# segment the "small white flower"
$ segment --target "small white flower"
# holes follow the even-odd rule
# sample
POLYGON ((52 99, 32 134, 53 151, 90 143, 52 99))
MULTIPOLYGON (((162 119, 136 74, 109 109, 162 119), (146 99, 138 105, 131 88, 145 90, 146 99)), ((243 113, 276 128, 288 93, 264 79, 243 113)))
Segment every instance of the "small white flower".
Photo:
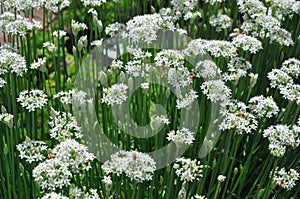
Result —
POLYGON ((81 127, 79 127, 75 119, 72 115, 71 113, 59 112, 54 111, 55 115, 56 116, 52 116, 51 115, 49 124, 50 128, 50 137, 55 139, 59 141, 61 141, 72 138, 77 139, 78 139, 82 138, 81 127))
POLYGON ((78 35, 78 32, 82 31, 87 29, 87 27, 84 23, 80 23, 72 19, 71 23, 72 31, 73 35, 76 36, 78 35))
POLYGON ((181 95, 176 101, 176 105, 177 109, 179 109, 188 108, 198 97, 197 92, 193 90, 191 90, 183 96, 181 95))
POLYGON ((57 30, 53 32, 53 36, 58 37, 60 39, 64 37, 64 35, 65 37, 67 33, 65 31, 61 30, 57 30))
POLYGON ((217 177, 217 180, 220 182, 224 182, 226 178, 226 176, 220 175, 217 177))
POLYGON ((42 141, 38 141, 30 140, 27 136, 25 140, 22 144, 18 144, 16 147, 20 154, 19 156, 21 159, 25 159, 29 163, 41 161, 45 159, 45 155, 47 148, 46 144, 42 141))
POLYGON ((249 51, 253 54, 256 54, 258 51, 262 49, 262 43, 257 39, 255 37, 249 36, 242 34, 238 34, 235 38, 234 36, 232 43, 233 43, 235 47, 243 49, 245 51, 249 51))
POLYGON ((168 133, 167 138, 168 141, 172 141, 177 145, 175 146, 180 147, 184 144, 190 145, 194 142, 195 138, 195 137, 194 133, 189 130, 189 129, 184 127, 179 130, 175 131, 173 130, 168 133))
POLYGON ((54 193, 56 192, 52 192, 48 193, 41 198, 42 199, 70 199, 68 197, 61 195, 63 194, 54 193))
POLYGON ((32 91, 25 90, 20 93, 18 99, 17 97, 17 102, 20 102, 21 106, 27 109, 29 112, 34 111, 37 109, 40 109, 47 104, 48 98, 47 100, 47 95, 44 94, 42 90, 30 90, 32 91))
POLYGON ((130 152, 126 151, 120 151, 115 154, 111 155, 111 160, 107 161, 102 165, 102 169, 103 169, 106 175, 111 173, 115 174, 119 176, 123 173, 132 180, 139 182, 148 181, 152 179, 152 176, 156 168, 156 164, 152 157, 147 154, 135 151, 130 152))
POLYGON ((291 129, 286 125, 274 125, 276 126, 271 126, 263 131, 263 137, 265 138, 267 137, 269 141, 270 142, 269 147, 271 154, 277 157, 281 157, 284 155, 287 146, 290 146, 294 148, 299 146, 300 142, 298 135, 300 133, 291 129))
POLYGON ((277 115, 279 111, 279 109, 275 101, 270 97, 269 97, 258 96, 254 97, 249 100, 251 112, 255 114, 256 116, 260 118, 265 117, 270 118, 277 115))
POLYGON ((231 92, 230 88, 228 88, 222 80, 212 80, 204 82, 201 86, 201 89, 202 91, 207 97, 209 99, 213 102, 218 102, 216 101, 224 102, 228 101, 230 98, 231 92))
POLYGON ((127 100, 127 92, 128 86, 122 83, 120 84, 115 84, 113 85, 109 88, 104 88, 103 91, 103 96, 101 100, 102 103, 105 103, 109 105, 121 104, 125 101, 127 100))
MULTIPOLYGON (((275 171, 275 175, 274 175, 272 180, 278 185, 285 189, 290 190, 295 186, 296 186, 296 181, 298 181, 300 176, 298 171, 294 169, 290 169, 288 172, 284 167, 279 170, 278 166, 275 171)), ((270 175, 272 174, 271 172, 270 175)))
POLYGON ((49 52, 53 52, 52 53, 56 51, 56 47, 53 43, 49 42, 45 42, 44 44, 43 42, 43 48, 46 48, 49 52))
POLYGON ((202 170, 203 166, 201 164, 200 166, 200 161, 194 160, 189 159, 191 158, 186 158, 182 157, 176 159, 176 163, 174 163, 173 167, 175 170, 176 175, 180 178, 180 181, 185 182, 194 182, 192 181, 198 180, 203 176, 202 174, 202 170))
POLYGON ((210 25, 216 28, 216 31, 219 32, 223 29, 226 29, 230 27, 231 25, 231 18, 229 16, 222 14, 217 14, 219 15, 214 16, 216 15, 211 16, 209 20, 210 25))

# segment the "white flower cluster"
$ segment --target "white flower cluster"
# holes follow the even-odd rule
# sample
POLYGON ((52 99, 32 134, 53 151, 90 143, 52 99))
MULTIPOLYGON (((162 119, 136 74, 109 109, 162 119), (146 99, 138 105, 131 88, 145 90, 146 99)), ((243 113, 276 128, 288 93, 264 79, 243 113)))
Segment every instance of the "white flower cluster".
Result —
POLYGON ((220 77, 221 73, 221 71, 217 65, 216 65, 214 61, 206 59, 202 61, 200 61, 198 62, 193 70, 196 74, 196 77, 200 78, 201 77, 205 79, 206 80, 211 80, 220 77))
POLYGON ((279 109, 276 103, 273 99, 272 97, 256 96, 254 97, 252 97, 249 101, 250 104, 249 107, 252 113, 255 114, 256 117, 260 118, 265 117, 270 118, 277 115, 279 111, 279 109))
POLYGON ((273 12, 274 12, 274 17, 278 18, 280 20, 285 20, 286 17, 292 18, 294 14, 298 14, 300 10, 300 2, 295 0, 273 0, 271 7, 273 12))
MULTIPOLYGON (((149 65, 145 63, 144 64, 144 59, 151 57, 151 53, 146 51, 146 52, 139 48, 136 49, 132 48, 128 48, 128 50, 133 56, 133 60, 128 61, 126 65, 125 64, 125 69, 128 75, 135 77, 146 77, 147 74, 148 76, 149 65)), ((116 62, 112 63, 113 68, 122 68, 122 61, 118 60, 116 62)))
POLYGON ((230 58, 235 56, 236 54, 236 48, 231 42, 219 40, 207 40, 205 47, 208 52, 210 52, 211 55, 215 57, 230 57, 230 58))
POLYGON ((180 96, 176 101, 176 105, 177 109, 179 109, 188 108, 198 97, 197 92, 191 89, 190 91, 183 96, 181 94, 180 96))
POLYGON ((151 121, 150 124, 153 129, 157 129, 156 128, 161 126, 161 124, 169 125, 170 123, 169 119, 164 115, 156 115, 158 116, 151 117, 151 121))
POLYGON ((51 158, 44 161, 40 163, 34 168, 33 172, 33 176, 36 182, 38 182, 42 189, 52 190, 56 190, 57 188, 62 189, 62 188, 70 185, 71 181, 72 172, 76 173, 80 173, 80 171, 85 171, 90 170, 91 166, 90 162, 94 159, 94 155, 87 151, 87 147, 81 144, 74 140, 67 139, 56 146, 51 152, 51 156, 48 157, 51 158))
POLYGON ((5 74, 9 72, 14 73, 18 76, 23 76, 23 74, 27 72, 26 63, 24 57, 16 53, 6 49, 0 49, 0 76, 5 74))
POLYGON ((24 11, 32 9, 38 9, 42 7, 45 1, 46 0, 17 0, 19 1, 13 0, 0 0, 0 4, 4 6, 7 9, 12 9, 12 8, 17 10, 18 11, 24 11))
POLYGON ((46 105, 48 100, 47 97, 42 90, 29 90, 31 91, 25 90, 20 93, 18 99, 17 97, 17 102, 20 102, 21 106, 27 109, 29 112, 34 111, 37 109, 41 109, 42 107, 46 105))
POLYGON ((180 177, 180 181, 187 182, 192 182, 195 180, 199 180, 202 176, 202 171, 203 165, 200 165, 200 161, 194 160, 189 159, 191 158, 186 158, 182 157, 176 159, 176 163, 174 163, 173 167, 177 176, 180 177))
POLYGON ((53 159, 48 159, 43 162, 40 163, 34 168, 32 176, 34 177, 34 179, 39 185, 42 189, 52 190, 53 191, 57 189, 57 188, 62 189, 62 188, 70 185, 70 179, 72 175, 72 174, 68 168, 68 164, 64 164, 60 162, 61 161, 55 158, 51 158, 53 159))
MULTIPOLYGON (((193 198, 190 199, 207 199, 204 194, 204 196, 199 196, 201 195, 197 194, 191 197, 193 198)), ((209 0, 212 1, 214 0, 209 0)))
POLYGON ((277 87, 284 98, 289 100, 291 101, 295 101, 298 105, 300 102, 300 85, 295 83, 294 84, 293 77, 297 79, 300 73, 299 71, 300 65, 300 61, 295 58, 291 58, 283 62, 282 67, 281 69, 274 69, 270 72, 269 72, 267 76, 271 82, 270 84, 272 88, 276 88, 277 87))
POLYGON ((269 145, 270 153, 275 156, 277 157, 281 157, 285 154, 287 145, 288 146, 290 146, 294 148, 300 145, 299 133, 298 131, 294 126, 291 130, 287 125, 274 125, 276 126, 271 126, 263 131, 263 137, 265 138, 267 137, 270 143, 269 145))
POLYGON ((43 58, 39 58, 30 65, 30 69, 38 69, 43 70, 44 66, 45 68, 46 63, 46 59, 45 57, 43 58))
MULTIPOLYGON (((71 192, 72 192, 72 197, 73 195, 74 199, 100 199, 100 196, 98 194, 96 189, 90 189, 90 190, 86 192, 80 188, 78 187, 74 187, 71 192)), ((84 188, 85 190, 85 187, 84 188)))
POLYGON ((59 38, 60 39, 67 35, 67 32, 66 32, 62 30, 56 30, 55 32, 54 30, 52 34, 54 34, 52 35, 59 38))
POLYGON ((217 32, 219 32, 223 29, 226 29, 230 27, 231 25, 231 18, 229 16, 222 14, 217 14, 219 15, 214 15, 210 17, 209 22, 211 26, 215 27, 217 32))
POLYGON ((200 39, 196 39, 189 42, 187 47, 188 48, 184 49, 184 54, 188 56, 202 55, 206 55, 207 54, 207 50, 206 46, 207 40, 206 40, 199 38, 200 39))
POLYGON ((87 93, 81 90, 78 91, 74 89, 67 91, 61 91, 54 95, 53 98, 54 99, 58 98, 62 103, 66 105, 68 104, 72 104, 72 103, 76 105, 76 106, 80 106, 86 103, 87 100, 86 99, 87 93))
POLYGON ((120 151, 110 156, 111 160, 104 163, 101 168, 102 168, 105 174, 105 175, 110 174, 117 174, 117 176, 119 176, 123 173, 132 180, 139 182, 148 181, 152 179, 152 176, 156 168, 156 164, 152 157, 147 154, 141 153, 142 152, 131 151, 133 152, 125 151, 120 151))
MULTIPOLYGON (((298 171, 294 169, 290 169, 288 172, 284 167, 279 170, 278 166, 275 171, 275 175, 274 175, 272 180, 278 185, 285 189, 290 190, 295 186, 296 186, 296 181, 298 181, 300 176, 298 171)), ((271 172, 270 176, 272 174, 271 172)))
POLYGON ((158 67, 168 68, 171 67, 175 68, 179 67, 183 67, 184 61, 185 58, 183 53, 181 51, 177 50, 167 49, 169 50, 163 50, 157 53, 154 59, 155 61, 155 65, 158 67))
POLYGON ((86 170, 84 171, 90 170, 91 166, 90 162, 95 158, 93 154, 88 152, 88 148, 82 144, 78 143, 76 140, 70 139, 66 139, 55 147, 52 152, 55 154, 55 158, 59 160, 62 163, 68 165, 69 169, 73 172, 77 173, 81 170, 86 170))
POLYGON ((297 78, 300 74, 300 60, 299 60, 295 58, 291 58, 289 59, 284 61, 282 64, 281 70, 291 76, 297 78))
POLYGON ((245 13, 249 15, 250 17, 256 14, 266 13, 267 8, 264 5, 260 0, 238 0, 237 3, 238 7, 239 5, 239 10, 241 13, 245 13))
POLYGON ((97 6, 101 6, 103 4, 101 3, 106 3, 106 0, 81 0, 81 1, 85 7, 88 6, 93 6, 93 7, 97 6))
POLYGON ((23 36, 28 32, 32 30, 33 28, 37 28, 41 29, 42 28, 41 24, 37 21, 33 19, 30 22, 28 18, 24 18, 24 17, 20 15, 16 15, 16 18, 14 14, 9 12, 6 12, 0 15, 0 32, 2 32, 14 35, 23 36))
POLYGON ((228 70, 228 72, 223 74, 223 77, 224 81, 231 81, 235 80, 237 81, 241 78, 239 77, 243 77, 247 76, 247 71, 252 68, 252 65, 245 59, 241 57, 233 57, 229 62, 227 66, 228 70))
POLYGON ((4 86, 7 82, 3 79, 0 77, 0 88, 4 87, 4 86))
POLYGON ((78 126, 77 122, 71 113, 67 113, 63 112, 55 111, 55 116, 50 116, 50 120, 49 124, 50 128, 50 137, 55 139, 59 141, 62 141, 68 139, 78 139, 82 138, 81 127, 78 126))
POLYGON ((175 27, 173 23, 164 19, 158 14, 147 14, 140 16, 136 16, 132 19, 126 23, 126 27, 125 31, 122 32, 123 37, 129 38, 132 42, 137 43, 143 41, 141 42, 151 43, 156 40, 157 37, 156 32, 160 29, 175 30, 175 27))
POLYGON ((125 101, 127 100, 127 92, 128 86, 122 83, 118 84, 115 84, 113 85, 109 88, 103 88, 103 95, 101 101, 103 103, 105 103, 109 105, 121 104, 125 101))
POLYGON ((0 115, 0 121, 6 124, 11 128, 13 125, 13 121, 14 115, 7 113, 3 113, 1 114, 0 115))
POLYGON ((261 40, 260 42, 257 38, 250 36, 249 36, 242 34, 237 34, 237 36, 233 37, 232 43, 233 43, 236 48, 244 49, 242 50, 244 51, 248 51, 253 54, 255 54, 260 50, 262 49, 262 45, 261 40))
POLYGON ((213 102, 217 102, 217 101, 221 102, 225 102, 229 100, 231 95, 231 91, 230 88, 226 86, 224 81, 220 80, 210 80, 205 82, 201 85, 201 89, 203 93, 204 94, 208 97, 207 98, 213 102))
POLYGON ((22 144, 18 144, 16 147, 20 154, 19 156, 21 159, 25 159, 29 163, 41 161, 45 159, 45 155, 42 153, 46 153, 48 151, 46 151, 48 147, 46 145, 43 141, 38 141, 30 140, 27 136, 25 140, 22 144))
POLYGON ((192 82, 192 76, 191 78, 190 73, 188 69, 189 68, 183 67, 179 67, 177 68, 169 68, 168 70, 167 79, 168 85, 169 83, 172 87, 179 88, 184 87, 190 85, 192 82))
POLYGON ((56 192, 51 192, 49 193, 48 193, 41 198, 42 199, 69 199, 69 198, 61 194, 55 193, 56 192))
POLYGON ((60 11, 69 6, 70 2, 69 0, 46 0, 45 3, 45 8, 54 12, 56 12, 60 11))
POLYGON ((205 3, 208 3, 212 5, 216 5, 215 4, 224 2, 226 0, 204 0, 205 3))
POLYGON ((235 133, 241 134, 246 133, 248 134, 256 130, 258 123, 255 117, 252 113, 248 112, 247 109, 248 107, 242 102, 234 100, 231 101, 221 107, 221 114, 223 118, 223 119, 220 125, 219 124, 219 129, 223 131, 226 130, 230 130, 230 129, 235 131, 235 133))
POLYGON ((73 35, 76 36, 78 35, 78 32, 82 31, 87 29, 87 28, 86 24, 82 23, 80 23, 72 19, 71 23, 72 31, 73 35))
POLYGON ((109 25, 105 28, 105 32, 106 34, 111 36, 112 37, 116 36, 120 34, 124 31, 126 26, 125 25, 125 24, 117 22, 116 22, 114 23, 113 23, 109 25))
POLYGON ((43 48, 45 48, 50 52, 52 53, 56 51, 56 47, 55 44, 52 43, 48 41, 43 43, 43 48))
POLYGON ((275 18, 270 15, 264 14, 256 14, 258 15, 253 15, 251 19, 246 19, 241 27, 242 30, 247 34, 252 34, 254 37, 269 38, 272 43, 277 43, 282 46, 290 46, 294 45, 294 42, 292 38, 291 33, 286 30, 282 28, 280 22, 275 18))
POLYGON ((195 138, 195 134, 192 132, 187 128, 184 127, 179 130, 173 131, 175 130, 170 131, 167 136, 167 140, 169 141, 173 141, 176 145, 178 148, 182 146, 184 144, 190 145, 194 142, 195 138))
POLYGON ((231 42, 223 40, 211 40, 198 39, 190 41, 187 47, 184 51, 185 54, 189 56, 198 55, 207 55, 208 51, 212 56, 217 57, 227 57, 231 58, 237 55, 236 54, 237 49, 236 48, 231 42))
POLYGON ((201 17, 201 13, 197 11, 193 11, 197 8, 197 0, 172 0, 171 2, 173 14, 174 15, 174 19, 177 20, 181 17, 183 16, 184 20, 187 20, 193 18, 197 16, 201 17))

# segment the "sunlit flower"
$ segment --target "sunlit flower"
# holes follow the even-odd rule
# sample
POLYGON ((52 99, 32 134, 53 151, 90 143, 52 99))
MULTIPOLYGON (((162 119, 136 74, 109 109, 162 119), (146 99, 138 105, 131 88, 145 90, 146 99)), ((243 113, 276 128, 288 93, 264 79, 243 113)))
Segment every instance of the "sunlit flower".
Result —
MULTIPOLYGON (((296 181, 298 181, 300 176, 298 171, 294 169, 291 169, 287 171, 284 167, 279 170, 278 166, 275 171, 275 173, 272 180, 278 185, 282 188, 289 190, 296 186, 296 181)), ((273 173, 270 173, 270 177, 271 175, 273 173)))

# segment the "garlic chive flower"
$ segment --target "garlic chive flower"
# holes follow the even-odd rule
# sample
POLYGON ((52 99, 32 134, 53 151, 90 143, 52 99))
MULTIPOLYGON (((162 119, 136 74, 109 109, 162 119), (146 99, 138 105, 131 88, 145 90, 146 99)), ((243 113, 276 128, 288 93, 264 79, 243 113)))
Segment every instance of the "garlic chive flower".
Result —
POLYGON ((46 0, 45 3, 45 8, 54 12, 56 12, 60 11, 69 6, 70 2, 69 0, 46 0))
POLYGON ((252 113, 258 117, 259 118, 265 117, 270 118, 277 115, 279 111, 279 108, 276 103, 273 99, 272 97, 256 96, 254 97, 252 97, 249 101, 249 107, 252 113))
POLYGON ((113 85, 109 88, 104 88, 103 91, 103 96, 101 100, 102 103, 105 103, 109 105, 121 104, 125 101, 127 100, 127 92, 128 86, 122 83, 118 84, 115 84, 113 85))
POLYGON ((106 161, 102 166, 103 172, 104 170, 105 175, 111 174, 115 174, 119 176, 124 173, 125 175, 133 181, 136 181, 140 183, 144 181, 150 181, 154 172, 156 169, 156 164, 152 157, 147 154, 135 151, 130 152, 128 151, 120 151, 110 156, 111 160, 106 161))
POLYGON ((61 194, 55 193, 56 192, 51 192, 49 193, 48 193, 41 198, 42 199, 69 199, 69 198, 61 194))
POLYGON ((71 178, 72 174, 68 167, 69 165, 62 162, 59 159, 55 158, 50 158, 52 159, 48 159, 43 162, 39 163, 33 170, 32 175, 34 179, 39 185, 42 189, 53 191, 57 189, 61 189, 70 185, 71 183, 71 178))
POLYGON ((260 50, 262 49, 262 45, 261 40, 260 42, 257 38, 250 36, 248 36, 243 34, 239 34, 233 38, 232 42, 236 48, 239 48, 243 50, 244 51, 248 51, 253 54, 255 54, 260 50))
POLYGON ((197 92, 193 90, 191 90, 183 96, 181 95, 176 101, 176 105, 177 109, 188 108, 198 97, 197 92))
POLYGON ((46 146, 45 142, 32 140, 27 137, 26 137, 25 141, 21 144, 18 144, 16 147, 20 154, 19 156, 21 159, 25 159, 29 163, 41 161, 45 159, 45 154, 47 150, 48 147, 46 146))
POLYGON ((32 91, 25 90, 20 93, 18 99, 17 97, 17 102, 20 102, 21 106, 28 110, 30 112, 37 110, 35 109, 40 109, 46 105, 48 100, 47 97, 42 90, 30 90, 32 91))
MULTIPOLYGON (((294 169, 285 170, 287 169, 283 167, 279 169, 278 166, 275 171, 275 175, 274 175, 272 180, 278 185, 282 188, 285 189, 290 190, 294 187, 296 186, 296 181, 298 181, 300 176, 298 171, 294 169)), ((271 174, 270 175, 271 177, 271 174)))
POLYGON ((167 140, 169 141, 173 141, 176 145, 178 148, 182 146, 184 144, 190 145, 194 142, 195 138, 195 134, 192 132, 187 128, 184 127, 180 129, 175 131, 175 130, 170 131, 167 136, 167 140))
POLYGON ((223 29, 226 29, 230 27, 231 25, 231 18, 229 16, 222 14, 217 14, 219 15, 214 15, 210 17, 209 22, 211 26, 215 27, 217 32, 219 32, 223 29))
POLYGON ((269 149, 271 154, 277 157, 281 157, 285 154, 286 150, 287 147, 290 146, 294 148, 299 146, 300 142, 299 135, 298 137, 299 132, 295 131, 286 125, 282 125, 281 124, 277 125, 271 126, 263 131, 263 136, 264 138, 268 138, 269 142, 269 149))
POLYGON ((203 175, 202 176, 202 171, 203 165, 200 165, 200 161, 189 159, 191 158, 187 158, 181 157, 182 158, 177 158, 175 163, 174 163, 173 167, 175 170, 176 175, 180 178, 180 181, 185 182, 192 182, 196 180, 199 180, 203 175))
POLYGON ((234 100, 231 100, 230 102, 221 106, 221 112, 220 110, 223 119, 222 120, 221 124, 219 125, 219 129, 223 131, 226 130, 233 130, 235 133, 240 134, 247 133, 247 134, 251 133, 257 129, 258 122, 257 122, 256 118, 253 114, 248 111, 248 107, 242 102, 234 100))
POLYGON ((71 113, 60 112, 58 111, 54 111, 55 115, 50 117, 50 123, 49 121, 50 130, 50 137, 55 139, 59 141, 62 141, 68 139, 78 139, 82 138, 81 127, 79 127, 74 117, 71 113))
POLYGON ((28 72, 27 71, 26 62, 24 57, 15 52, 13 52, 7 49, 0 49, 0 75, 3 75, 10 72, 22 77, 24 73, 28 72))
POLYGON ((68 165, 68 168, 73 172, 78 173, 81 171, 88 171, 91 167, 91 161, 93 161, 95 157, 92 153, 88 152, 88 148, 82 144, 81 144, 75 140, 71 139, 67 139, 59 143, 52 151, 54 155, 55 153, 55 159, 57 159, 62 163, 60 164, 68 165))
POLYGON ((193 70, 196 74, 196 77, 200 78, 201 77, 205 79, 206 80, 210 80, 215 79, 221 76, 221 71, 215 63, 214 61, 210 60, 203 60, 198 62, 193 70))
POLYGON ((208 97, 207 98, 213 102, 217 102, 217 101, 221 102, 225 102, 229 100, 231 95, 231 89, 225 85, 225 82, 221 80, 211 80, 204 82, 200 87, 203 93, 204 94, 208 97))

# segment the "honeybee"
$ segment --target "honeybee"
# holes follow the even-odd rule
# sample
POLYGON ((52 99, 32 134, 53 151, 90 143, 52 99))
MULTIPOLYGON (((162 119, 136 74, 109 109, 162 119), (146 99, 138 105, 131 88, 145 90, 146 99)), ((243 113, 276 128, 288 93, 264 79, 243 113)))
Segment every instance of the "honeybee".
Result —
POLYGON ((246 116, 246 114, 242 112, 239 112, 235 115, 238 117, 245 118, 246 116))
POLYGON ((136 160, 137 156, 137 152, 136 151, 132 151, 132 157, 134 161, 136 160))
POLYGON ((49 159, 55 158, 55 154, 51 153, 49 153, 48 156, 49 159))
POLYGON ((163 69, 166 69, 167 67, 167 63, 166 65, 165 61, 163 61, 162 64, 163 69))
POLYGON ((165 79, 166 75, 166 73, 162 73, 161 78, 161 79, 165 79))
POLYGON ((285 186, 284 180, 281 180, 280 185, 281 188, 284 188, 285 186))
POLYGON ((197 75, 193 72, 190 72, 190 76, 193 78, 197 75))

